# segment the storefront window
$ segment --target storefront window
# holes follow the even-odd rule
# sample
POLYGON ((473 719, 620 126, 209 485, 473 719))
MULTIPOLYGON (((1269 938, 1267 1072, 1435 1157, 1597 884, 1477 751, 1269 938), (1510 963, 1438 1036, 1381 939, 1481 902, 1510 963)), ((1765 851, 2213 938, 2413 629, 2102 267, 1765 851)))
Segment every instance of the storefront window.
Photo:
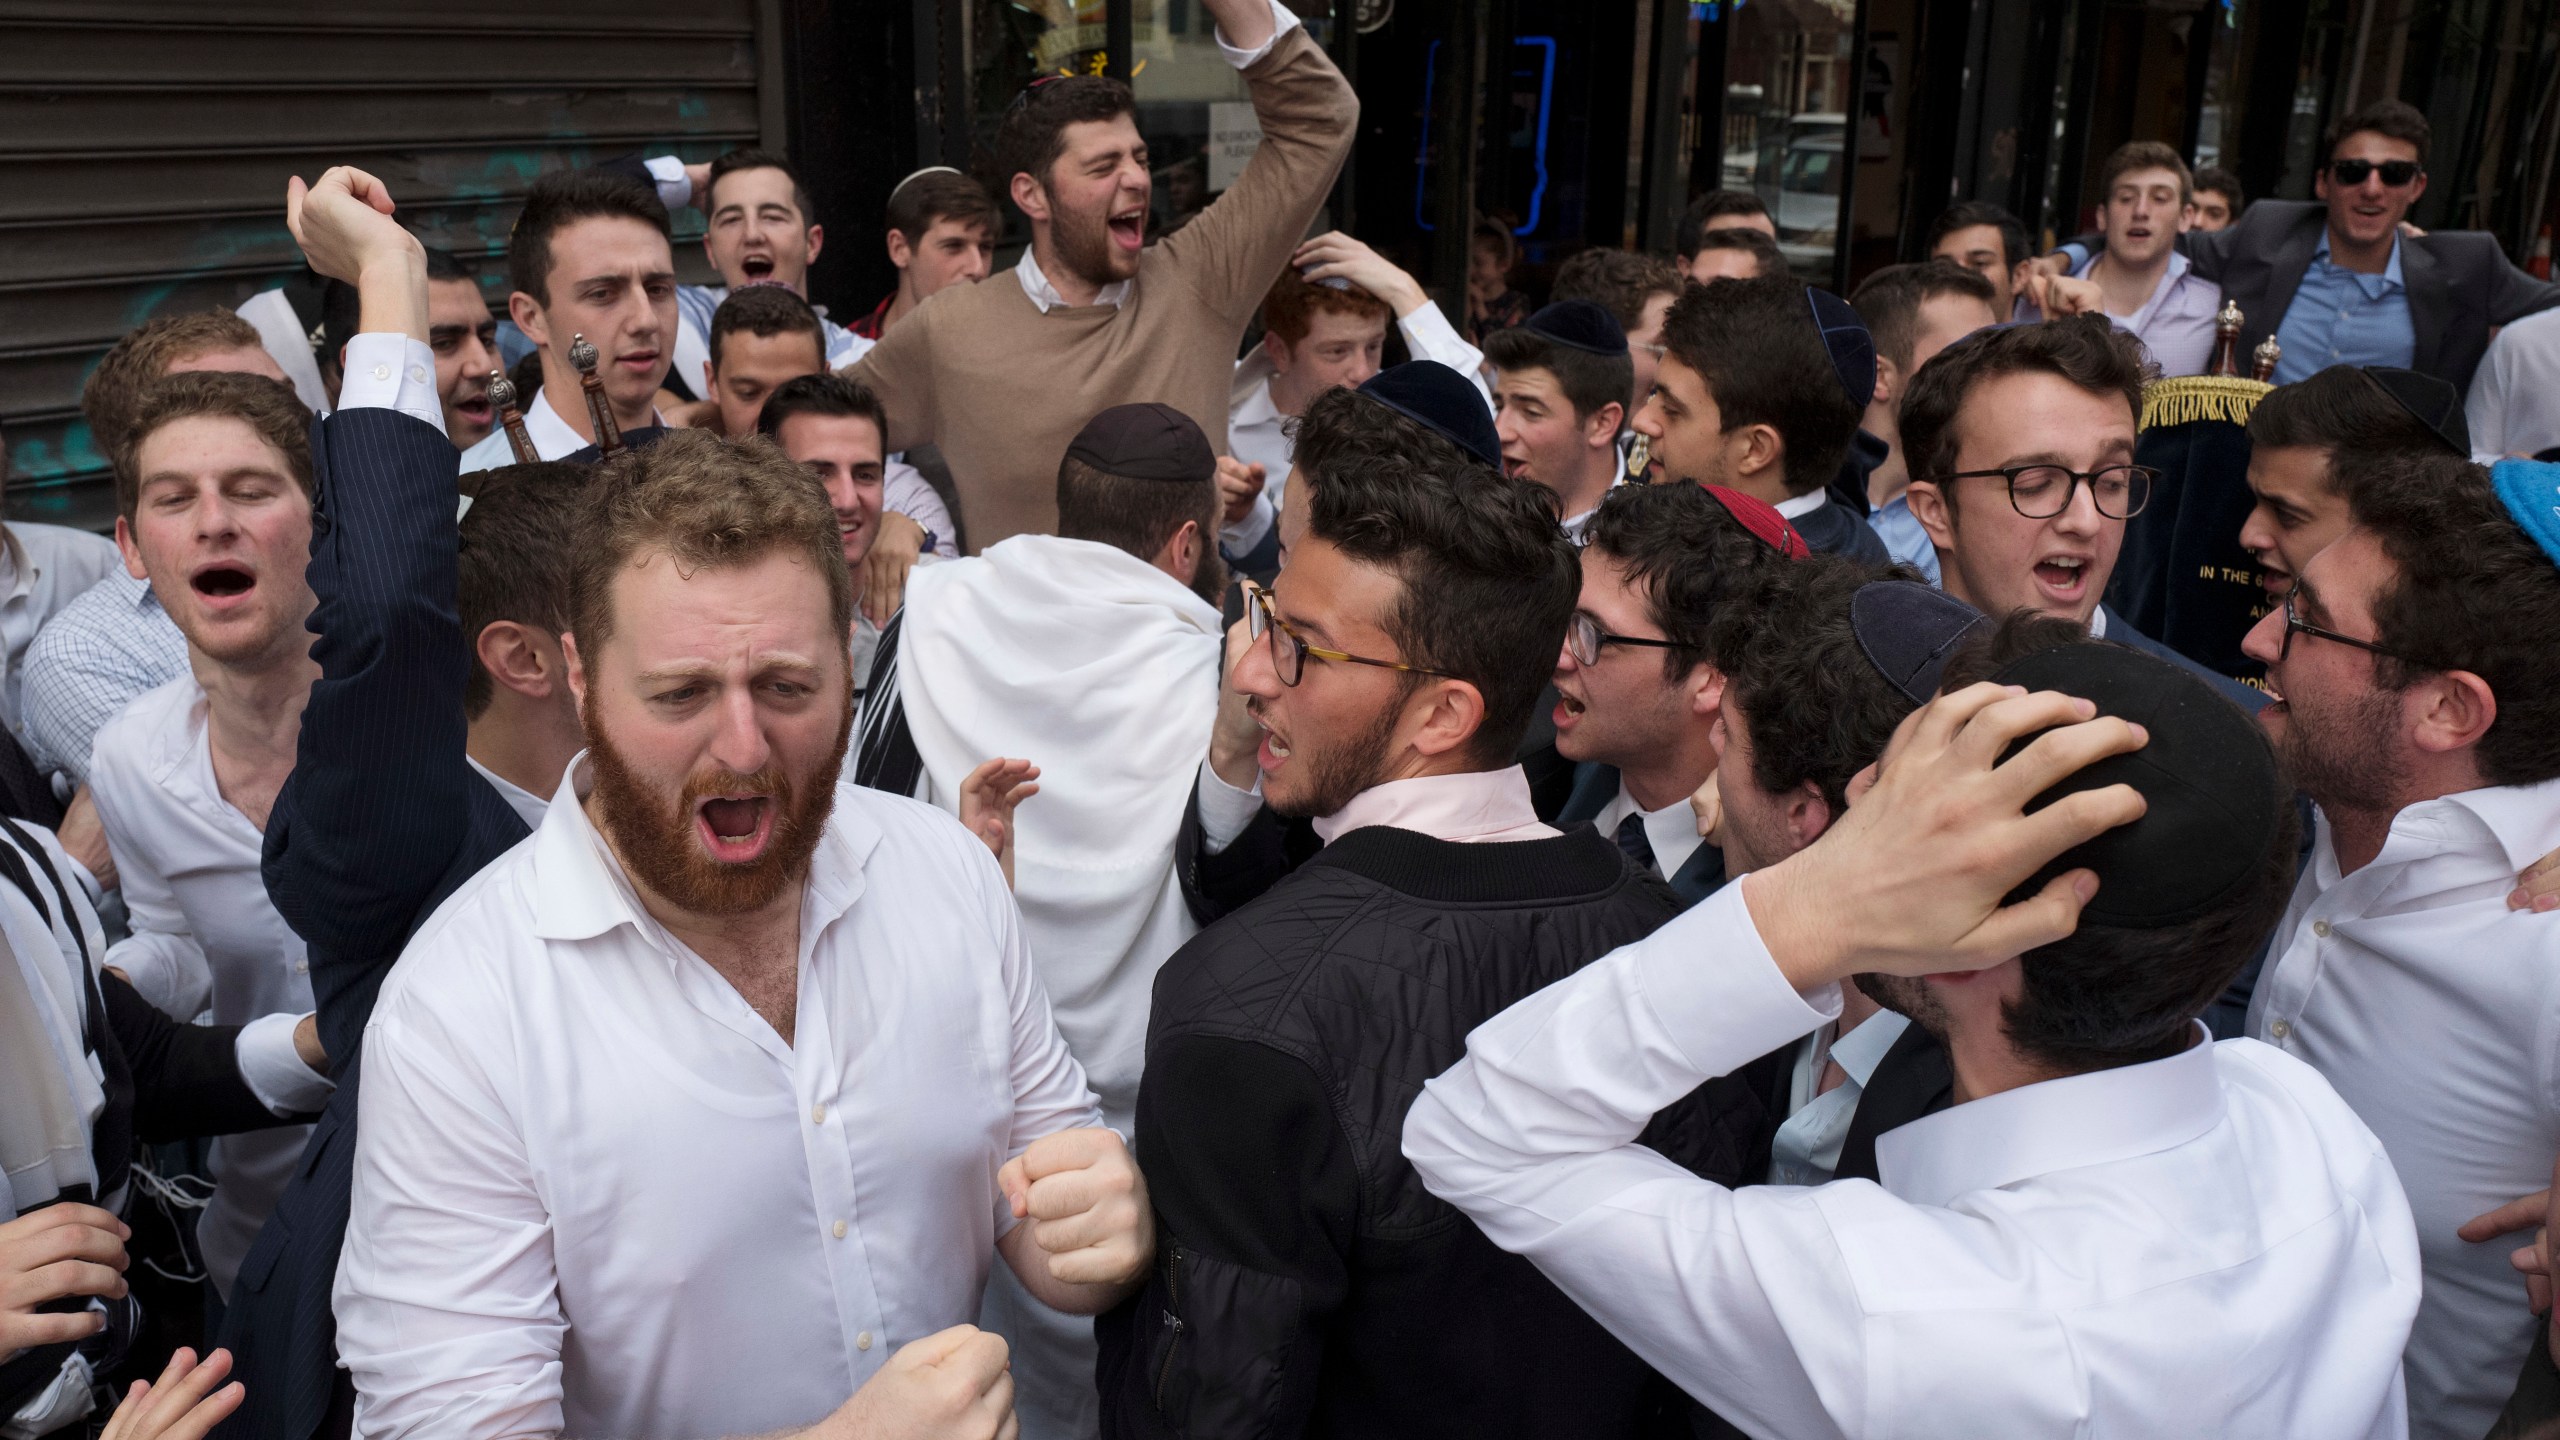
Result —
MULTIPOLYGON (((1241 76, 1227 61, 1214 36, 1214 20, 1200 0, 1120 0, 1130 5, 1133 48, 1131 84, 1138 102, 1140 130, 1148 144, 1154 176, 1151 234, 1169 233, 1187 223, 1237 179, 1259 143, 1260 131, 1241 76)), ((1314 23, 1321 44, 1326 3, 1316 0, 1290 7, 1314 23)))
POLYGON ((1722 184, 1758 193, 1777 225, 1779 246, 1800 278, 1827 282, 1833 273, 1842 189, 1848 169, 1844 156, 1848 112, 1857 92, 1851 54, 1855 13, 1854 0, 1796 0, 1740 6, 1730 11, 1722 184))

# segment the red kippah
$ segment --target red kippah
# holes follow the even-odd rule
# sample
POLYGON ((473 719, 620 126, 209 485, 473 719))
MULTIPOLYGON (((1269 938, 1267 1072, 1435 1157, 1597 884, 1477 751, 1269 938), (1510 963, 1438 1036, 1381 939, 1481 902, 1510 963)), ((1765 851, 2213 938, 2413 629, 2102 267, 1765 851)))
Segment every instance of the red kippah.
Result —
POLYGON ((1776 509, 1765 502, 1725 486, 1709 484, 1701 487, 1719 502, 1747 531, 1790 559, 1805 559, 1810 553, 1808 546, 1788 522, 1776 509))

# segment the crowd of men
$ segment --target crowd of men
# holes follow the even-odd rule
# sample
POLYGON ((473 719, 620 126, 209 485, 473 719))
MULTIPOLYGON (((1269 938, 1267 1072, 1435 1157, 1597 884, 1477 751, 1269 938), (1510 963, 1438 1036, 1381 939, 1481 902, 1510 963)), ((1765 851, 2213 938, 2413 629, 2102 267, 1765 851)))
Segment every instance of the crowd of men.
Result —
POLYGON ((1083 76, 1031 88, 996 135, 1000 195, 937 167, 886 197, 895 291, 845 327, 806 294, 825 231, 785 158, 642 159, 536 180, 507 246, 505 336, 472 275, 407 232, 382 181, 348 166, 287 185, 287 224, 328 292, 316 355, 279 357, 229 311, 158 318, 116 344, 83 399, 115 477, 115 537, 7 525, 0 860, 0 1435, 690 1437, 2280 1435, 2478 1440, 2560 1426, 2551 1305, 2560 1126, 2560 456, 2560 295, 2478 236, 2405 224, 2427 182, 2424 120, 2388 101, 2339 120, 2311 203, 2261 199, 2149 142, 2105 162, 2098 232, 2039 255, 2013 216, 1967 202, 1845 300, 1792 276, 1759 200, 1719 191, 1692 205, 1674 257, 1592 248, 1565 261, 1541 307, 1511 288, 1509 233, 1481 234, 1462 316, 1320 213, 1356 129, 1353 91, 1282 5, 1204 0, 1264 135, 1243 176, 1186 226, 1150 235, 1150 164, 1126 86, 1083 76), (2278 351, 2272 385, 2208 374, 2226 300, 2278 351), (678 285, 668 212, 701 209, 718 288, 678 285), (1029 226, 1019 261, 991 269, 1003 203, 1029 226), (206 1191, 170 1170, 207 1140, 206 1191))

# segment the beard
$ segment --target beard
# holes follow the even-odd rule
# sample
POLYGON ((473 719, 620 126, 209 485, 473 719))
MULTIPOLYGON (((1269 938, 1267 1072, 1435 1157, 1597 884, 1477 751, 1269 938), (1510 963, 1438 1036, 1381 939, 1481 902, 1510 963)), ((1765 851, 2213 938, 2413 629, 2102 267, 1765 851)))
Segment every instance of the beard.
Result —
POLYGON ((1081 281, 1101 288, 1134 275, 1134 264, 1126 275, 1116 266, 1117 254, 1105 216, 1054 208, 1051 236, 1060 264, 1081 281))
POLYGON ((2391 810, 2406 791, 2406 768, 2395 755, 2393 735, 2398 725, 2399 695, 2389 691, 2370 691, 2340 702, 2321 701, 2307 711, 2287 697, 2277 751, 2283 772, 2297 788, 2329 812, 2391 810))
POLYGON ((1381 782, 1404 698, 1400 694, 1396 703, 1383 707, 1369 729, 1337 748, 1293 755, 1305 767, 1303 792, 1295 795, 1271 793, 1266 777, 1266 800, 1275 813, 1292 818, 1330 815, 1342 809, 1361 793, 1381 782))
POLYGON ((1922 979, 1884 974, 1860 974, 1851 978, 1862 993, 1886 1009, 1902 1015, 1942 1042, 1946 1040, 1948 1028, 1947 1014, 1941 998, 1922 979))
MULTIPOLYGON (((1204 540, 1189 588, 1214 609, 1223 607, 1229 576, 1227 568, 1217 549, 1214 538, 1204 540)), ((1213 538, 1214 528, 1209 533, 1213 538)))
POLYGON ((580 711, 588 739, 599 822, 632 878, 644 888, 689 914, 710 916, 743 914, 765 907, 801 878, 830 815, 852 717, 850 703, 826 760, 801 782, 773 762, 749 776, 722 767, 694 773, 673 795, 636 773, 599 723, 591 696, 580 711), (772 809, 772 832, 762 853, 749 862, 724 862, 705 854, 694 833, 698 804, 707 796, 757 796, 772 809))

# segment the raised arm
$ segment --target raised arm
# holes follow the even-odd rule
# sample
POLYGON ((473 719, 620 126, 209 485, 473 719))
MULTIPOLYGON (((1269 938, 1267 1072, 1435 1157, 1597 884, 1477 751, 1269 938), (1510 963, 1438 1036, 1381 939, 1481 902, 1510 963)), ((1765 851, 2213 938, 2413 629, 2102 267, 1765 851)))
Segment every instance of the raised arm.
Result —
POLYGON ((1360 108, 1350 86, 1292 15, 1273 0, 1201 0, 1215 19, 1227 58, 1242 71, 1263 135, 1239 180, 1188 225, 1160 243, 1173 268, 1215 312, 1241 320, 1258 305, 1322 203, 1349 152, 1360 108))
POLYGON ((469 772, 463 699, 468 657, 455 607, 458 455, 442 434, 427 332, 423 251, 390 216, 392 201, 372 176, 340 166, 305 191, 297 177, 288 198, 290 224, 316 271, 357 285, 361 299, 360 334, 350 347, 340 411, 314 427, 313 452, 318 504, 308 578, 318 603, 309 622, 321 671, 303 715, 296 765, 275 806, 266 837, 263 870, 271 899, 309 948, 325 1046, 333 1057, 352 1055, 375 991, 466 831, 469 772))

